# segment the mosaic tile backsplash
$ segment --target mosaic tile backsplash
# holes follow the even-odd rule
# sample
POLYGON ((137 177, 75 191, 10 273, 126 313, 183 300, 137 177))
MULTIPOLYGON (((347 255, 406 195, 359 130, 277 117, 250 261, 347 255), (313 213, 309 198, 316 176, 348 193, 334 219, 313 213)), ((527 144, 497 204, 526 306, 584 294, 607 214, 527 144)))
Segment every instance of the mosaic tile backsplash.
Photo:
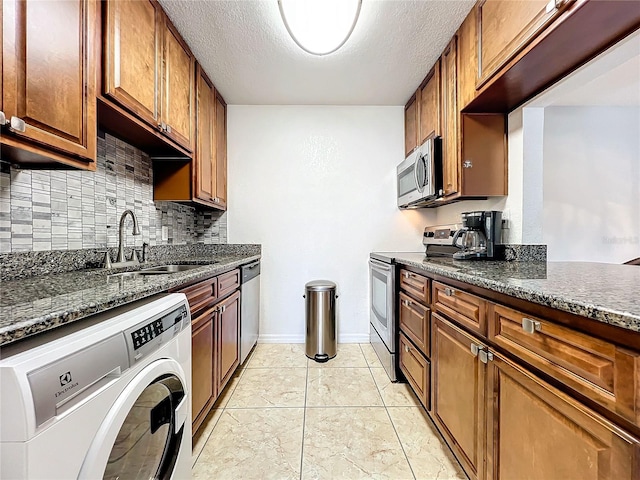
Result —
POLYGON ((199 211, 192 207, 171 202, 153 202, 153 182, 151 160, 145 153, 108 134, 99 134, 98 139, 97 172, 74 171, 22 170, 11 168, 7 162, 0 162, 0 252, 39 251, 114 247, 118 246, 118 227, 121 214, 127 209, 135 211, 142 232, 142 236, 131 236, 132 220, 127 216, 126 244, 140 246, 144 241, 152 245, 182 245, 195 243, 222 244, 227 242, 226 213, 213 211, 199 211), (166 230, 166 240, 162 239, 163 226, 166 230))

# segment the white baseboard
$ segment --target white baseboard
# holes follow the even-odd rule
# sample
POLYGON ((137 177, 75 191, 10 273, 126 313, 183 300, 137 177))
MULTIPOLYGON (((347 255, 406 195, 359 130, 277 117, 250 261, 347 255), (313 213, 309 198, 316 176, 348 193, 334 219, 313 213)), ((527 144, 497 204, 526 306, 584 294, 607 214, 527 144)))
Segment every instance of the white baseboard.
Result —
POLYGON ((352 343, 370 343, 370 337, 369 333, 363 334, 356 334, 350 333, 352 334, 338 334, 338 343, 343 343, 347 344, 352 343))
MULTIPOLYGON (((259 334, 258 343, 279 343, 284 344, 289 343, 293 344, 298 343, 304 343, 305 341, 304 335, 268 334, 259 334)), ((338 343, 369 343, 370 339, 369 334, 338 334, 338 343)))
POLYGON ((305 341, 304 335, 296 335, 274 334, 260 334, 258 339, 258 343, 289 343, 293 344, 298 343, 304 343, 305 341))

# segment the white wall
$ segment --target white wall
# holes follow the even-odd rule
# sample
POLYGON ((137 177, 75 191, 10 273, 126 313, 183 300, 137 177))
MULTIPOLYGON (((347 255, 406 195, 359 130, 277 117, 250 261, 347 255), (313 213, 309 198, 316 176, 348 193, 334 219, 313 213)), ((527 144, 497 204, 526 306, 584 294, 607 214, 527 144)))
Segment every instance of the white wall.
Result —
POLYGON ((547 107, 544 113, 544 241, 548 246, 548 260, 589 261, 620 263, 640 256, 640 107, 547 107))
POLYGON ((424 226, 433 222, 433 211, 399 211, 396 206, 396 168, 404 152, 403 107, 271 106, 229 106, 228 115, 228 237, 230 243, 262 243, 261 342, 301 342, 304 338, 304 284, 313 279, 330 279, 338 284, 338 329, 340 342, 368 342, 369 323, 368 258, 370 252, 387 250, 422 251, 421 239, 424 226))

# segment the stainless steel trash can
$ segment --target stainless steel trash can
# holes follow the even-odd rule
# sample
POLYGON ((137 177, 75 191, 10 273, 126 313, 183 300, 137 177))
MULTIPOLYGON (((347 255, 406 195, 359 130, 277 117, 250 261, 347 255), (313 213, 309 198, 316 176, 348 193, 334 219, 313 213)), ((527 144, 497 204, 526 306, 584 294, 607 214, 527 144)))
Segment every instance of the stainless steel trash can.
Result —
POLYGON ((306 313, 306 323, 305 352, 307 357, 319 362, 325 362, 336 356, 337 346, 336 303, 336 283, 325 280, 310 281, 305 285, 306 313))

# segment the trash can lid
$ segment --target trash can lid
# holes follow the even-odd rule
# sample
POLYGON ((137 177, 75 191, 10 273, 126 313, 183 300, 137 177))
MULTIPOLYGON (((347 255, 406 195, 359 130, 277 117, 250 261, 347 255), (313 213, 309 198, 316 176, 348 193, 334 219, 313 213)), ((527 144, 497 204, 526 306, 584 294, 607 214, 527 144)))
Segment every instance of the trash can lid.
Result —
POLYGON ((327 280, 314 280, 306 283, 305 287, 307 290, 318 291, 324 291, 334 289, 336 289, 336 285, 334 282, 327 280))

